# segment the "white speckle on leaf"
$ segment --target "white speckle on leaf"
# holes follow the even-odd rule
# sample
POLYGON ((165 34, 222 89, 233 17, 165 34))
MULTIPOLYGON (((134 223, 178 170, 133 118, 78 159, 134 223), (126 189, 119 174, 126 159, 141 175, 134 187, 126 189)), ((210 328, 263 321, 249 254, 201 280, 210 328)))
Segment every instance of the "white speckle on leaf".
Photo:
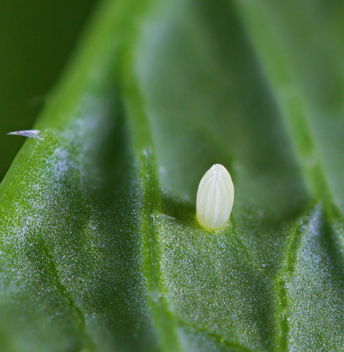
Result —
POLYGON ((176 218, 175 218, 163 213, 160 213, 156 215, 156 218, 166 220, 176 220, 176 218))
POLYGON ((21 131, 16 131, 8 133, 8 135, 17 135, 32 138, 37 138, 38 135, 40 131, 38 130, 25 130, 21 131))
POLYGON ((198 188, 197 197, 196 212, 198 221, 203 227, 211 229, 217 229, 223 227, 228 221, 232 210, 234 199, 234 186, 230 175, 226 168, 219 164, 215 164, 207 171, 201 180, 198 188))

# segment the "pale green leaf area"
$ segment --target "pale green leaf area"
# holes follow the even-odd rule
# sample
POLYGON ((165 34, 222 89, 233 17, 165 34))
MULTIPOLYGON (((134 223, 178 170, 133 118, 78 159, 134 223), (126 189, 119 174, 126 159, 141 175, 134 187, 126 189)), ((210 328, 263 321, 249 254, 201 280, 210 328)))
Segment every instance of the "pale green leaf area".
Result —
POLYGON ((342 214, 344 207, 344 151, 344 5, 339 1, 316 1, 190 0, 160 1, 108 0, 100 3, 66 70, 50 95, 34 127, 41 131, 37 139, 28 139, 18 154, 0 186, 0 352, 180 351, 342 351, 344 347, 344 231, 342 214), (195 214, 196 191, 201 178, 213 163, 221 163, 230 171, 235 187, 235 201, 229 224, 220 230, 205 230, 198 224, 195 214))

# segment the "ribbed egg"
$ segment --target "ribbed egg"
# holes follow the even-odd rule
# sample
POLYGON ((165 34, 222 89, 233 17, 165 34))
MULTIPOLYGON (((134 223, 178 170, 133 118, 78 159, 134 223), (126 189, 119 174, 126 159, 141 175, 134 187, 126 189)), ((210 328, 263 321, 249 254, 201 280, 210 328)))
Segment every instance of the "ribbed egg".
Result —
POLYGON ((197 194, 196 211, 197 218, 201 226, 210 229, 217 229, 223 227, 228 221, 232 210, 234 199, 234 186, 230 175, 226 168, 219 164, 214 164, 205 174, 201 180, 199 185, 197 194))

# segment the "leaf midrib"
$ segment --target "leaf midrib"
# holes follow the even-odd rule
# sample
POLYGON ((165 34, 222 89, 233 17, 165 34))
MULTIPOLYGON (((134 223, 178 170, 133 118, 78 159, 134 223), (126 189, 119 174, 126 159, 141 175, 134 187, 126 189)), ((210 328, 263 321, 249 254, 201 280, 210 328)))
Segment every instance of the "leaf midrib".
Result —
POLYGON ((166 299, 163 295, 161 279, 160 250, 153 222, 153 215, 156 211, 160 211, 161 197, 153 142, 150 129, 149 122, 144 110, 144 103, 142 99, 135 75, 132 69, 134 60, 130 48, 134 47, 135 35, 132 35, 133 40, 122 53, 122 75, 119 80, 122 85, 121 90, 131 133, 134 152, 136 159, 138 176, 142 183, 141 190, 142 197, 141 202, 141 219, 140 232, 142 244, 143 261, 142 265, 145 278, 147 282, 148 295, 148 299, 159 336, 160 343, 165 351, 183 351, 176 329, 177 329, 166 299))

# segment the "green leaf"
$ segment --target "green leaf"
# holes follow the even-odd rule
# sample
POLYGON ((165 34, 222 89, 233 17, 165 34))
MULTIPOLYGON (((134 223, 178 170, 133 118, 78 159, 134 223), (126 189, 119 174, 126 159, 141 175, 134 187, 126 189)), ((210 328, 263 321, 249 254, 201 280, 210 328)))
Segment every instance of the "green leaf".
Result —
POLYGON ((344 146, 343 91, 343 4, 337 0, 329 4, 323 2, 291 1, 280 3, 264 0, 258 2, 247 0, 161 1, 107 0, 100 4, 69 65, 46 104, 34 128, 41 131, 37 138, 27 140, 0 186, 0 351, 31 351, 340 351, 344 343, 343 223, 344 193, 342 150, 344 146), (232 174, 236 195, 229 226, 217 231, 204 230, 195 218, 195 200, 198 182, 213 163, 222 163, 232 174))

